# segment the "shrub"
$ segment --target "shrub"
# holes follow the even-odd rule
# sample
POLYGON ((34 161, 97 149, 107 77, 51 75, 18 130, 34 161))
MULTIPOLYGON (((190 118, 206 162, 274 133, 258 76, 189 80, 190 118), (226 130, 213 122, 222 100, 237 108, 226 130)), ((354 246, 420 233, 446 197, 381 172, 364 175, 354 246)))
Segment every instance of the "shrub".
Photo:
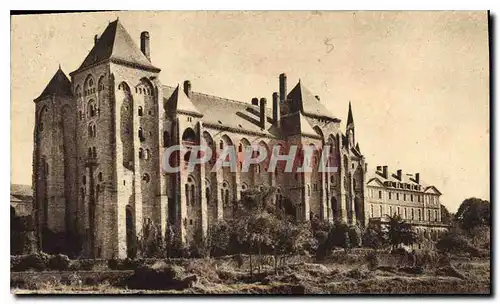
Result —
POLYGON ((47 269, 50 258, 50 256, 42 252, 31 254, 28 255, 20 256, 11 258, 11 265, 12 271, 18 272, 21 271, 34 270, 41 271, 47 269))
POLYGON ((128 282, 128 286, 132 288, 145 289, 156 289, 160 290, 165 289, 171 289, 179 287, 182 281, 181 278, 184 273, 184 268, 177 265, 167 264, 163 261, 159 261, 150 266, 144 266, 142 265, 135 270, 133 275, 128 282))
POLYGON ((471 253, 477 250, 469 242, 465 237, 457 233, 448 233, 441 238, 439 240, 436 244, 436 248, 440 251, 443 252, 456 253, 454 254, 461 253, 471 253))
POLYGON ((68 256, 62 254, 58 254, 51 257, 48 263, 48 267, 52 270, 68 270, 70 265, 70 260, 68 256))
POLYGON ((79 259, 81 260, 76 260, 72 261, 70 268, 71 270, 82 271, 80 270, 89 271, 93 270, 97 262, 97 260, 89 259, 79 259))
POLYGON ((438 264, 439 258, 438 254, 437 253, 433 251, 425 250, 426 251, 419 252, 417 253, 416 260, 416 265, 420 267, 424 267, 429 268, 434 267, 438 264))

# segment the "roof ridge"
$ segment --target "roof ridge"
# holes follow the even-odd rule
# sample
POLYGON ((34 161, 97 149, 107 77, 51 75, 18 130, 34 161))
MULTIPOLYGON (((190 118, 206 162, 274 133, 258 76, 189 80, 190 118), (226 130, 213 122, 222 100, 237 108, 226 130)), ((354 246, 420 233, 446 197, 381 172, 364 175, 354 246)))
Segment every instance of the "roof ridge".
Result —
MULTIPOLYGON (((194 91, 192 91, 192 94, 196 94, 205 96, 221 100, 240 104, 253 107, 259 107, 250 103, 228 98, 218 96, 200 92, 194 91)), ((163 87, 168 87, 173 89, 177 88, 172 86, 167 85, 163 85, 163 87)), ((267 106, 266 108, 268 108, 267 106)))

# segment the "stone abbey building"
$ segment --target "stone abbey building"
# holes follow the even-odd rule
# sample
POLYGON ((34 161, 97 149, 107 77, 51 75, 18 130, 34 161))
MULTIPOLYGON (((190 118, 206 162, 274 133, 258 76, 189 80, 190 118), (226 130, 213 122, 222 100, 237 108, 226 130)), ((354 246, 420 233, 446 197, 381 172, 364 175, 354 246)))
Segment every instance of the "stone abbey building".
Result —
MULTIPOLYGON (((209 226, 218 220, 232 217, 232 202, 239 200, 244 190, 265 185, 276 188, 274 200, 278 209, 285 199, 295 202, 294 215, 298 220, 309 220, 313 216, 332 221, 338 218, 350 224, 365 225, 378 207, 372 203, 367 210, 367 165, 355 137, 355 127, 352 110, 349 104, 346 130, 340 130, 341 119, 328 111, 319 99, 300 82, 289 86, 286 75, 280 74, 275 93, 269 92, 269 99, 263 96, 246 101, 236 101, 196 92, 188 80, 177 86, 164 85, 160 81, 160 70, 150 61, 149 32, 141 32, 139 48, 118 20, 110 23, 100 37, 96 35, 94 46, 78 69, 70 73, 70 79, 59 69, 39 97, 34 100, 36 107, 33 163, 34 215, 42 250, 46 234, 66 235, 66 239, 81 238, 85 257, 124 258, 129 253, 133 237, 140 234, 144 223, 152 223, 161 228, 163 236, 169 224, 174 227, 178 238, 184 242, 192 242, 196 233, 206 234, 209 226), (236 173, 227 167, 212 173, 213 161, 200 165, 192 172, 165 173, 162 168, 164 150, 173 145, 181 145, 189 150, 192 146, 204 144, 219 152, 229 145, 240 151, 248 146, 260 145, 269 151, 281 143, 312 146, 319 150, 325 145, 330 145, 333 164, 338 168, 337 172, 319 172, 316 166, 310 174, 282 171, 268 172, 266 164, 253 165, 247 173, 239 165, 236 173)), ((179 153, 173 161, 179 166, 187 161, 179 153)), ((379 180, 384 185, 386 179, 379 180)))

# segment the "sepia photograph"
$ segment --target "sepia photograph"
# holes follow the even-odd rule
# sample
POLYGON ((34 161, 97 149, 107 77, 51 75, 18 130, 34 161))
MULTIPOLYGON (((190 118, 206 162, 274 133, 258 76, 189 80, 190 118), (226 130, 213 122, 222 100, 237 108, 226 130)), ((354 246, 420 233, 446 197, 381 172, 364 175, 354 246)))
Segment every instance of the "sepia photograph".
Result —
POLYGON ((491 21, 490 11, 120 11, 11 14, 10 19, 10 292, 15 295, 76 294, 330 295, 492 295, 491 276, 490 78, 491 21))

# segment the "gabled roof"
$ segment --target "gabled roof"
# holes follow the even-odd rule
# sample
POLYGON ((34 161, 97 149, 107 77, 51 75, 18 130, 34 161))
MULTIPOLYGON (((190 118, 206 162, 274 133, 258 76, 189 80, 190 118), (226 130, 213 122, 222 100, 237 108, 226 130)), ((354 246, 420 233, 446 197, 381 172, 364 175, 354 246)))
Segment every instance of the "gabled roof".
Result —
MULTIPOLYGON (((167 111, 174 106, 168 104, 176 90, 178 90, 179 97, 182 93, 190 102, 196 110, 203 115, 203 121, 204 125, 211 125, 214 127, 227 128, 231 128, 235 130, 247 131, 275 137, 279 136, 279 131, 272 124, 272 109, 266 107, 266 112, 267 122, 265 131, 260 126, 260 107, 253 105, 249 102, 245 103, 240 101, 232 100, 196 92, 191 92, 191 98, 187 97, 181 87, 163 86, 163 96, 166 103, 167 111)), ((184 107, 188 104, 183 102, 184 107)))
POLYGON ((340 121, 340 120, 327 110, 325 106, 306 88, 300 80, 297 84, 290 92, 287 97, 295 102, 298 102, 301 106, 301 110, 305 115, 314 117, 319 118, 328 118, 340 121))
POLYGON ((99 62, 107 60, 113 60, 133 64, 148 69, 160 71, 158 68, 154 67, 144 54, 139 49, 132 38, 122 25, 118 19, 109 24, 80 66, 77 70, 81 70, 91 66, 99 62))
POLYGON ((194 115, 200 117, 204 115, 196 108, 188 97, 185 93, 184 90, 180 89, 180 85, 178 85, 174 91, 168 99, 166 103, 166 107, 168 112, 182 112, 194 115))
POLYGON ((61 66, 56 72, 43 91, 40 96, 35 99, 35 102, 42 98, 50 95, 63 96, 72 96, 72 86, 70 81, 61 69, 61 66))
POLYGON ((434 186, 429 186, 425 188, 424 192, 431 193, 433 193, 441 195, 442 193, 434 186))
POLYGON ((383 186, 383 182, 378 178, 377 177, 373 177, 369 179, 367 183, 367 185, 369 185, 373 182, 377 184, 382 187, 383 186))

